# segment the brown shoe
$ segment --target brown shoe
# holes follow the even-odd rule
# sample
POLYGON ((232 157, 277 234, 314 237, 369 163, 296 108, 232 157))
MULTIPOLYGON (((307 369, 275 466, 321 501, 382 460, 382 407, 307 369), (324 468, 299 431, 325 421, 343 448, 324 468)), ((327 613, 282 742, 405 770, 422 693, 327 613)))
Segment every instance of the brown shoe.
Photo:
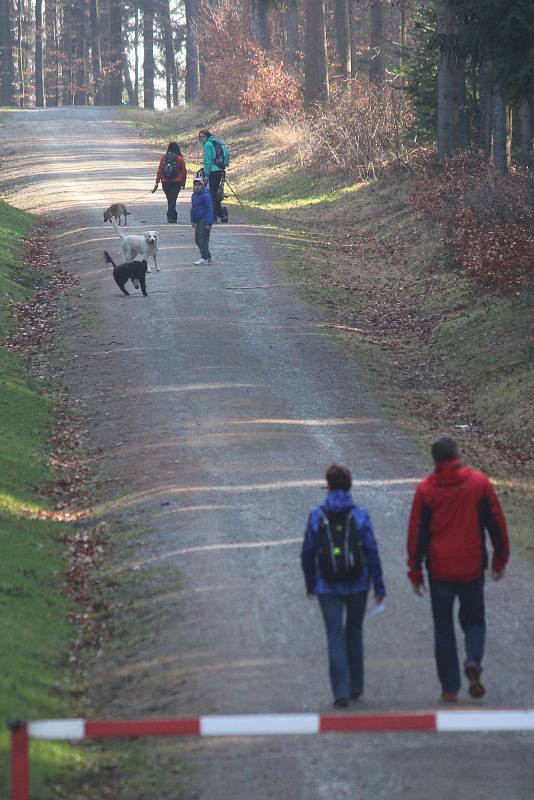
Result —
POLYGON ((447 692, 443 691, 440 697, 440 702, 445 703, 453 703, 457 702, 457 693, 453 692, 447 692))
POLYGON ((472 698, 479 699, 485 695, 485 688, 479 679, 482 671, 481 667, 473 662, 468 662, 465 667, 465 674, 469 682, 468 693, 472 698))

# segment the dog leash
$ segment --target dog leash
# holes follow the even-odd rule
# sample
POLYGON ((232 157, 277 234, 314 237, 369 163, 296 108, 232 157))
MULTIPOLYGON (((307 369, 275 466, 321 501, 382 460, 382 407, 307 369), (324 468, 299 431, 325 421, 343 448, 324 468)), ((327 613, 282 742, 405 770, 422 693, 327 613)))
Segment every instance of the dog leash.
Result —
POLYGON ((133 199, 128 201, 128 202, 133 204, 146 195, 153 192, 151 191, 153 190, 147 190, 137 197, 133 199))

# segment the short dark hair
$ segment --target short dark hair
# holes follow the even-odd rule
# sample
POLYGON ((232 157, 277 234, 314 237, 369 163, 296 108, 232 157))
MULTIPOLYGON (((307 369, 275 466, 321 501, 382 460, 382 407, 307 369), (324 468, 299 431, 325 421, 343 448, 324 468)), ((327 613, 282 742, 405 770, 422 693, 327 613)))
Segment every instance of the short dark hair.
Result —
POLYGON ((199 137, 201 134, 203 135, 207 138, 209 138, 213 135, 212 134, 208 129, 201 129, 199 132, 199 137))
POLYGON ((168 143, 167 153, 174 153, 177 155, 181 155, 181 151, 179 146, 177 142, 173 141, 172 141, 168 143))
POLYGON ((436 464, 456 459, 459 457, 459 450, 457 442, 454 438, 445 435, 440 437, 434 441, 431 448, 431 452, 433 459, 436 464))
POLYGON ((325 476, 329 490, 342 490, 347 491, 351 488, 352 482, 352 477, 348 468, 342 464, 334 463, 327 468, 325 476))

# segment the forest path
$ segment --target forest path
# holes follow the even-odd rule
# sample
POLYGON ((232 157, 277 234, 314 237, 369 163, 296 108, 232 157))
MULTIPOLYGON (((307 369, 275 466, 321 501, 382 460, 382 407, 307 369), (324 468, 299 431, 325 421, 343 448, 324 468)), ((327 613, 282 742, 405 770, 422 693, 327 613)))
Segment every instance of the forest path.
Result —
MULTIPOLYGON (((63 266, 81 280, 64 304, 56 369, 81 407, 93 450, 98 449, 99 514, 137 533, 117 539, 111 571, 121 580, 123 609, 115 620, 116 637, 91 664, 91 696, 96 710, 109 718, 218 713, 330 711, 331 703, 322 623, 316 603, 306 599, 299 561, 300 542, 309 507, 323 499, 323 469, 332 461, 346 462, 353 469, 355 502, 369 509, 379 541, 388 593, 387 612, 366 622, 366 692, 361 711, 437 708, 429 602, 412 596, 405 575, 405 528, 414 486, 430 465, 419 460, 410 441, 386 421, 377 403, 364 391, 357 365, 276 268, 267 229, 244 224, 233 212, 229 225, 213 227, 213 266, 195 267, 196 250, 188 220, 189 189, 180 196, 178 226, 166 225, 163 194, 149 195, 159 154, 142 142, 113 109, 52 109, 14 113, 0 135, 5 158, 0 187, 11 203, 58 222, 52 236, 63 266), (161 272, 148 275, 148 297, 122 297, 102 260, 103 247, 118 255, 118 237, 102 220, 102 209, 118 199, 130 207, 129 232, 159 228, 161 272)), ((186 792, 172 788, 173 775, 161 775, 157 790, 131 789, 123 797, 280 800, 383 800, 445 798, 453 791, 457 800, 527 800, 533 796, 532 734, 416 734, 195 740, 172 746, 178 764, 187 764, 186 792)), ((504 583, 488 586, 489 631, 486 668, 487 708, 534 706, 532 659, 534 589, 529 570, 514 558, 504 583)), ((476 705, 463 695, 460 707, 476 705)))

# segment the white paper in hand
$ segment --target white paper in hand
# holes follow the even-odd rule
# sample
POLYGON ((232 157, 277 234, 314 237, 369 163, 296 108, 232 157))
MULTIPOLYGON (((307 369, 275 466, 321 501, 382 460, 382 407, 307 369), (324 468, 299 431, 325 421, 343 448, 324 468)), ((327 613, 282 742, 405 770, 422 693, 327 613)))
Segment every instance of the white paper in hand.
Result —
POLYGON ((381 603, 376 605, 371 609, 369 613, 369 617, 374 617, 380 614, 386 610, 385 603, 381 603))

